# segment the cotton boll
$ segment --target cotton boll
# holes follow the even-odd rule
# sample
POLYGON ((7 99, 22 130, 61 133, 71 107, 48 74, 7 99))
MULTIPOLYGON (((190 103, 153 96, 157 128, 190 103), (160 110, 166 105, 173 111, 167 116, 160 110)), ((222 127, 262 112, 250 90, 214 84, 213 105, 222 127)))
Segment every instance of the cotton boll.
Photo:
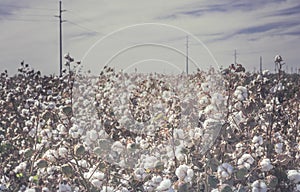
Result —
POLYGON ((252 186, 252 192, 267 192, 267 187, 264 181, 258 180, 257 180, 253 182, 251 186, 252 186))
POLYGON ((176 147, 175 154, 176 158, 180 161, 184 161, 185 159, 185 157, 183 153, 182 152, 182 147, 176 147))
POLYGON ((194 171, 191 169, 186 165, 181 165, 176 169, 175 173, 178 178, 182 181, 189 182, 191 181, 194 174, 194 171))
POLYGON ((219 166, 218 167, 218 171, 217 169, 218 174, 221 178, 225 178, 226 179, 230 177, 233 171, 233 167, 228 163, 224 163, 219 166))
POLYGON ((97 179, 92 179, 91 182, 93 186, 99 189, 102 187, 103 182, 97 179))
POLYGON ((58 155, 64 158, 67 157, 68 151, 65 147, 60 147, 58 150, 58 155))
POLYGON ((263 140, 262 136, 254 136, 252 140, 252 142, 257 148, 258 146, 263 144, 263 140))
POLYGON ((172 183, 170 179, 164 179, 159 185, 156 189, 157 191, 161 192, 162 191, 166 191, 171 188, 172 183))
POLYGON ((244 100, 244 96, 242 94, 238 94, 237 97, 237 98, 239 101, 243 101, 244 100))
POLYGON ((78 163, 81 167, 86 168, 88 168, 88 164, 86 160, 82 160, 78 161, 78 163))
POLYGON ((14 171, 15 173, 19 173, 25 170, 26 170, 27 162, 25 161, 23 162, 22 162, 17 166, 15 167, 14 171))
POLYGON ((184 139, 185 135, 183 130, 181 129, 174 129, 174 135, 175 139, 182 139, 180 140, 184 139))
POLYGON ((113 187, 105 186, 104 186, 101 191, 102 192, 114 192, 114 188, 113 187))
POLYGON ((296 183, 294 184, 300 183, 300 170, 289 170, 287 174, 288 179, 294 183, 296 183))
POLYGON ((100 180, 103 180, 105 176, 105 174, 101 172, 98 171, 93 174, 93 178, 100 180))
POLYGON ((34 189, 29 188, 31 189, 26 189, 25 192, 36 192, 36 190, 34 189))
POLYGON ((205 105, 209 103, 209 100, 207 96, 204 96, 200 98, 199 101, 200 106, 201 105, 205 105))
POLYGON ((50 191, 47 187, 43 187, 42 190, 42 192, 50 192, 50 191))
POLYGON ((233 95, 240 101, 245 101, 243 100, 247 99, 248 95, 247 88, 246 88, 242 86, 238 86, 235 91, 233 95))
POLYGON ((264 171, 270 171, 273 167, 270 161, 270 159, 266 159, 268 158, 264 159, 260 162, 261 170, 264 171))
POLYGON ((72 192, 72 189, 70 185, 66 184, 60 183, 58 187, 60 192, 72 192))
POLYGON ((209 83, 201 83, 201 87, 203 92, 209 92, 211 87, 209 83))
POLYGON ((89 139, 94 142, 98 139, 98 134, 96 130, 90 130, 90 132, 89 130, 87 134, 89 139))
POLYGON ((116 152, 121 153, 123 152, 125 148, 120 141, 115 141, 117 142, 114 142, 111 148, 112 150, 116 152))
POLYGON ((158 161, 156 157, 152 156, 146 156, 146 157, 143 161, 143 165, 145 169, 152 169, 154 168, 157 161, 158 161))
POLYGON ((225 99, 224 96, 218 93, 214 93, 212 96, 211 101, 212 104, 217 105, 217 106, 222 104, 223 103, 225 99))
POLYGON ((242 152, 244 147, 242 143, 237 143, 235 147, 236 147, 236 151, 239 153, 241 153, 242 152))
POLYGON ((283 149, 283 143, 277 143, 276 145, 275 143, 274 149, 275 147, 275 151, 277 154, 281 154, 283 151, 282 147, 283 149))
POLYGON ((254 161, 253 157, 249 154, 243 154, 241 158, 239 159, 238 160, 238 164, 239 166, 243 166, 247 168, 248 169, 250 169, 251 165, 255 162, 254 161))
POLYGON ((142 168, 137 168, 136 170, 135 168, 134 174, 135 178, 139 181, 143 181, 147 175, 144 169, 142 168))
POLYGON ((211 104, 211 105, 206 106, 204 110, 204 113, 207 115, 209 115, 217 112, 218 110, 216 106, 211 104))

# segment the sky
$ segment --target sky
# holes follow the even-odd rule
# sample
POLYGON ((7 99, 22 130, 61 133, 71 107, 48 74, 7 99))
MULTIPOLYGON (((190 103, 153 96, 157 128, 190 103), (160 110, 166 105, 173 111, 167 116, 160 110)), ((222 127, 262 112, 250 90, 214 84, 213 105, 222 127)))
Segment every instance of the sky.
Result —
MULTIPOLYGON (((196 68, 205 69, 209 67, 226 67, 234 62, 234 53, 236 49, 237 63, 241 63, 249 71, 259 70, 260 55, 262 56, 263 68, 274 72, 274 57, 278 54, 282 56, 285 62, 284 69, 290 72, 300 68, 299 62, 300 58, 300 0, 257 0, 253 1, 243 0, 236 1, 232 0, 205 0, 114 0, 63 0, 63 53, 68 53, 76 59, 82 62, 82 71, 90 70, 97 74, 105 64, 124 71, 179 73, 186 71, 187 55, 188 59, 189 73, 194 72, 196 68)), ((15 74, 22 60, 31 65, 34 69, 39 70, 44 74, 59 74, 59 24, 57 19, 59 0, 0 0, 0 61, 1 71, 8 70, 10 74, 15 74)))

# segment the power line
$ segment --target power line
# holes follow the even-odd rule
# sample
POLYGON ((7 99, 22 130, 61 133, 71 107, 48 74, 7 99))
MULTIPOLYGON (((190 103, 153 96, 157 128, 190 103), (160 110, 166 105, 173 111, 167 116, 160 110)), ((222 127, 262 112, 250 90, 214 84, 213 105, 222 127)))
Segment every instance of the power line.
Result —
POLYGON ((94 33, 101 34, 101 33, 95 30, 89 28, 85 26, 71 21, 67 20, 66 21, 66 22, 81 28, 94 33))
POLYGON ((40 10, 47 10, 51 11, 55 10, 55 9, 40 7, 27 7, 14 5, 4 4, 0 4, 0 7, 8 7, 21 9, 25 9, 40 10))
POLYGON ((13 18, 6 18, 4 19, 0 19, 0 21, 13 21, 28 22, 57 22, 53 20, 39 19, 27 19, 13 18))
POLYGON ((53 15, 47 14, 19 14, 16 16, 24 17, 28 17, 26 16, 31 17, 50 17, 53 15))

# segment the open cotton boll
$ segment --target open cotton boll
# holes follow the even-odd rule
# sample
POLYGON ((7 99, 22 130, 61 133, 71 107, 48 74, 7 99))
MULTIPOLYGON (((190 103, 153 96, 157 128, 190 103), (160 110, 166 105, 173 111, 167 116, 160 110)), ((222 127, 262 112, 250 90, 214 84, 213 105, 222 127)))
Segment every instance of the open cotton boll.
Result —
POLYGON ((104 186, 101 191, 102 192, 114 192, 114 188, 113 187, 105 186, 104 186))
POLYGON ((191 181, 194 174, 194 171, 186 165, 181 165, 176 169, 175 173, 177 177, 181 180, 186 182, 190 182, 191 181))
POLYGON ((248 95, 247 88, 246 88, 242 86, 238 86, 235 91, 233 95, 240 101, 242 101, 246 99, 247 99, 248 95))
POLYGON ((92 141, 96 141, 98 138, 98 134, 96 130, 91 130, 87 132, 88 138, 92 141))
POLYGON ((25 192, 36 192, 36 190, 32 188, 28 189, 26 189, 25 192))
POLYGON ((185 135, 183 130, 181 129, 174 129, 174 135, 175 139, 184 139, 185 135))
POLYGON ((99 189, 102 187, 103 182, 97 179, 92 179, 91 182, 93 186, 99 189))
POLYGON ((199 103, 200 105, 204 105, 209 103, 209 100, 207 96, 204 96, 199 99, 199 103))
POLYGON ((296 183, 294 184, 300 183, 300 170, 289 170, 287 174, 288 179, 294 183, 296 183))
POLYGON ((268 158, 264 159, 260 162, 261 170, 264 171, 270 171, 273 167, 270 161, 270 159, 266 159, 268 158))
POLYGON ((243 154, 241 158, 239 159, 238 160, 238 165, 246 167, 248 169, 250 169, 251 165, 255 162, 254 161, 253 157, 249 154, 243 154))
POLYGON ((64 192, 72 192, 72 189, 70 185, 68 184, 66 184, 60 183, 58 187, 60 189, 57 191, 64 192))
POLYGON ((115 141, 117 142, 114 142, 111 148, 112 150, 119 153, 123 152, 123 151, 125 148, 120 141, 115 141))
POLYGON ((147 175, 147 174, 143 168, 138 168, 134 170, 134 175, 137 180, 140 181, 144 180, 147 175))
POLYGON ((258 145, 262 145, 263 144, 263 140, 262 136, 254 136, 252 140, 252 142, 257 148, 258 145))
POLYGON ((68 151, 65 147, 60 147, 58 150, 58 155, 64 158, 65 157, 67 157, 68 151))
POLYGON ((283 148, 282 150, 283 146, 283 143, 277 143, 276 145, 275 143, 274 149, 275 147, 275 152, 279 154, 283 152, 283 148))
POLYGON ((144 168, 147 169, 153 169, 155 166, 156 161, 157 163, 157 158, 153 156, 147 156, 143 161, 144 168))
POLYGON ((219 176, 223 178, 229 178, 231 175, 233 171, 233 167, 228 163, 224 163, 219 166, 218 167, 217 171, 219 176))
POLYGON ((183 148, 182 146, 178 146, 177 148, 176 146, 175 154, 176 158, 180 161, 182 161, 186 158, 185 157, 183 153, 182 154, 183 148))
POLYGON ((162 191, 166 191, 170 189, 172 184, 172 183, 170 179, 165 179, 161 182, 160 182, 159 186, 155 189, 160 192, 162 191))
POLYGON ((252 186, 252 192, 267 192, 267 186, 264 181, 258 180, 257 180, 253 182, 251 186, 252 186))
POLYGON ((209 92, 209 91, 211 87, 209 83, 201 83, 201 87, 203 92, 209 92))

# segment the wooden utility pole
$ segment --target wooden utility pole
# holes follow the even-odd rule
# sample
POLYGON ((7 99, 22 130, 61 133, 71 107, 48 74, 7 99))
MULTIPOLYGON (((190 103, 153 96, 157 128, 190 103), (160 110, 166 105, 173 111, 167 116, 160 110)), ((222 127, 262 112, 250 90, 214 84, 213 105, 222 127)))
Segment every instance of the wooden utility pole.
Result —
POLYGON ((262 74, 262 56, 260 56, 260 74, 262 74))
POLYGON ((59 3, 59 15, 55 17, 58 17, 59 19, 59 65, 60 63, 59 68, 60 77, 62 74, 62 56, 63 58, 62 53, 62 23, 64 22, 62 18, 62 12, 66 11, 64 10, 62 10, 62 1, 60 0, 59 3))
POLYGON ((237 62, 237 52, 235 48, 234 55, 234 63, 236 66, 237 62))
POLYGON ((186 73, 188 76, 188 64, 189 60, 188 55, 188 47, 189 49, 188 45, 189 41, 188 40, 188 36, 186 36, 186 73))

